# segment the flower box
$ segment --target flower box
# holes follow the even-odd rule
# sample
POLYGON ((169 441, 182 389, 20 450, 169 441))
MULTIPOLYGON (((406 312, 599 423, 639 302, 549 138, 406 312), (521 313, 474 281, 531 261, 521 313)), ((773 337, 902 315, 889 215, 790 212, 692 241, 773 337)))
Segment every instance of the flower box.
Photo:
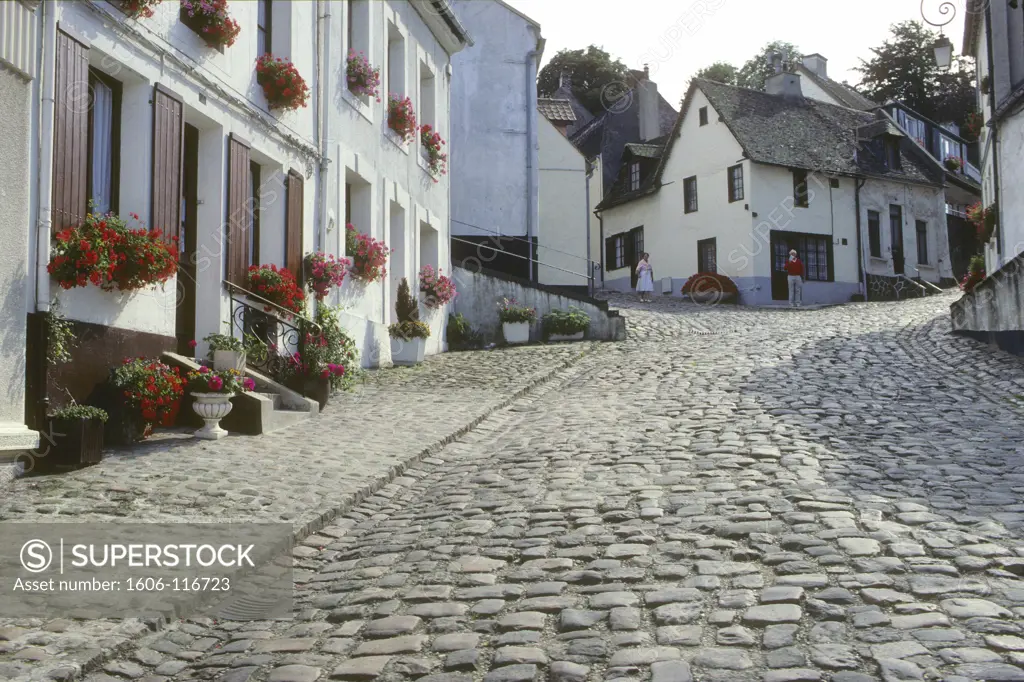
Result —
POLYGON ((233 45, 240 32, 240 26, 237 21, 230 16, 227 9, 227 0, 180 0, 181 5, 180 16, 182 23, 199 35, 209 47, 222 50, 233 45))
POLYGON ((424 361, 425 353, 425 339, 417 337, 408 340, 391 337, 391 351, 393 364, 399 366, 407 366, 416 365, 424 361))
POLYGON ((51 418, 48 431, 53 437, 53 447, 49 455, 40 459, 41 463, 48 468, 52 466, 77 466, 97 463, 101 461, 104 441, 104 421, 98 417, 51 418))
POLYGON ((530 322, 503 322, 502 326, 504 337, 507 343, 512 345, 525 344, 529 342, 530 330, 530 322))
POLYGON ((380 84, 380 69, 371 66, 365 55, 350 49, 347 57, 346 70, 346 78, 349 91, 357 97, 371 97, 380 102, 379 88, 380 84))
POLYGON ((404 144, 408 144, 413 138, 417 129, 417 125, 414 106, 409 97, 400 98, 393 94, 389 94, 387 126, 395 132, 404 144))
POLYGON ((257 60, 256 70, 257 74, 257 82, 262 88, 270 108, 288 110, 306 106, 309 95, 309 88, 292 62, 268 53, 260 56, 257 60))

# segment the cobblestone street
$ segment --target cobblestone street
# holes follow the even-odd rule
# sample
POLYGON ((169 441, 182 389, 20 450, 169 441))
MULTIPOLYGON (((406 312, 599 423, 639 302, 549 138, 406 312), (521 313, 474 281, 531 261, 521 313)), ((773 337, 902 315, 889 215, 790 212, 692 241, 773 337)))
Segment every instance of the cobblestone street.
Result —
POLYGON ((623 343, 550 346, 449 355, 336 404, 319 422, 269 436, 120 457, 54 482, 24 480, 0 506, 1 520, 171 520, 287 520, 312 531, 295 551, 297 608, 295 620, 246 622, 185 621, 152 633, 136 622, 0 622, 0 679, 41 680, 75 676, 86 662, 88 681, 222 679, 231 682, 311 682, 328 679, 397 682, 797 681, 1024 680, 1024 363, 949 333, 949 294, 921 300, 797 311, 613 300, 627 318, 629 338, 623 343), (417 459, 371 496, 351 497, 394 466, 417 459))

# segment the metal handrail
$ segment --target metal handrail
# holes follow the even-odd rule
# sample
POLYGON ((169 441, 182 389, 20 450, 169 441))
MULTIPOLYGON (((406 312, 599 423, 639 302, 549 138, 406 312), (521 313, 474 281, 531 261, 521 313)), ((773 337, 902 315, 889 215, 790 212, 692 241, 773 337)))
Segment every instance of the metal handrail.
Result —
MULTIPOLYGON (((926 280, 922 277, 921 281, 917 283, 928 287, 939 293, 943 293, 943 290, 941 288, 926 280)), ((920 271, 916 266, 911 266, 919 276, 921 275, 920 271)))
POLYGON ((269 311, 264 311, 264 313, 272 313, 277 320, 285 324, 290 324, 290 319, 297 319, 306 324, 314 328, 316 334, 322 333, 322 328, 315 322, 302 315, 286 309, 279 305, 227 280, 223 280, 223 284, 228 288, 229 292, 232 291, 242 294, 248 298, 254 299, 262 305, 269 306, 275 310, 269 311), (277 313, 276 311, 280 311, 283 315, 277 313))

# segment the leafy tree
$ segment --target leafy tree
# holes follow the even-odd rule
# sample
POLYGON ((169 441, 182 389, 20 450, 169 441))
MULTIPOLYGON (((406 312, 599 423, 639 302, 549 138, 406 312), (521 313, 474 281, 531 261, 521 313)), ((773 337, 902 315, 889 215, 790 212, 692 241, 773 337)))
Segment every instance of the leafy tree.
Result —
POLYGON ((738 69, 733 65, 723 61, 719 61, 701 69, 695 74, 694 78, 700 78, 736 86, 738 77, 738 69))
POLYGON ((625 94, 628 70, 621 60, 613 58, 599 46, 591 45, 585 50, 560 50, 539 73, 537 86, 539 96, 550 96, 558 89, 561 74, 566 71, 571 79, 571 87, 573 94, 582 105, 595 115, 599 114, 619 97, 625 94))
POLYGON ((898 100, 925 116, 939 123, 951 121, 965 128, 970 114, 976 110, 973 70, 967 60, 955 55, 949 71, 941 70, 935 62, 933 45, 938 35, 917 21, 910 20, 894 24, 890 28, 892 35, 880 46, 871 50, 875 55, 869 60, 861 60, 861 66, 855 69, 862 74, 860 88, 866 96, 880 103, 890 100, 898 100))
POLYGON ((802 59, 801 51, 792 43, 776 40, 768 43, 753 57, 745 62, 743 66, 738 70, 736 84, 742 87, 763 91, 765 86, 765 80, 775 73, 772 61, 773 54, 780 53, 784 64, 793 65, 800 63, 802 59))

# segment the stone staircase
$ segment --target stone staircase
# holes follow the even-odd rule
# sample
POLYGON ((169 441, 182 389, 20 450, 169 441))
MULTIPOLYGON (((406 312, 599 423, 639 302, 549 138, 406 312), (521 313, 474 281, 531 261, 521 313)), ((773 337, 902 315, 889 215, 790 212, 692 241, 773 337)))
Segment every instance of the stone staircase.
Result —
MULTIPOLYGON (((319 403, 293 391, 247 366, 245 374, 256 382, 255 391, 237 394, 233 401, 234 408, 231 413, 221 421, 221 425, 229 431, 252 435, 274 432, 305 420, 319 416, 319 403)), ((183 372, 197 370, 200 366, 195 360, 175 353, 165 352, 161 358, 170 365, 179 367, 183 372)), ((191 412, 190 406, 183 405, 183 412, 186 408, 191 412)))

